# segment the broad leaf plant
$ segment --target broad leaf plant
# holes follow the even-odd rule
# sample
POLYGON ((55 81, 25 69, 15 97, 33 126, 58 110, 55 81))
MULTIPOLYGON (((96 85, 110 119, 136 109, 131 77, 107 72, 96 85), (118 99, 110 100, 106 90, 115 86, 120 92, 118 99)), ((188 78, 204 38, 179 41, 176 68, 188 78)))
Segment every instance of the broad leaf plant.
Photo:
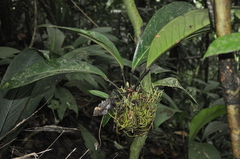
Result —
MULTIPOLYGON (((171 117, 177 112, 182 112, 176 107, 172 108, 159 104, 163 94, 162 86, 178 88, 187 94, 192 102, 193 109, 197 111, 197 102, 180 84, 176 78, 172 77, 152 81, 151 76, 154 71, 155 62, 164 54, 168 52, 171 48, 185 40, 210 30, 210 22, 207 9, 197 9, 189 3, 183 2, 175 2, 163 7, 155 13, 149 21, 137 44, 131 64, 131 66, 125 63, 114 43, 102 33, 94 30, 85 30, 48 24, 41 25, 38 27, 46 27, 50 39, 50 45, 49 50, 40 50, 29 48, 22 51, 16 56, 10 64, 6 73, 1 83, 0 98, 0 140, 8 142, 9 135, 15 136, 18 135, 11 132, 14 127, 22 121, 27 118, 35 111, 38 104, 43 97, 48 101, 49 107, 57 114, 56 123, 63 119, 66 109, 72 109, 78 116, 78 108, 73 96, 69 90, 63 87, 55 87, 63 79, 68 81, 67 86, 76 86, 87 92, 105 99, 94 109, 94 116, 103 115, 103 125, 107 124, 108 118, 113 118, 118 132, 123 133, 134 138, 130 151, 130 158, 134 159, 138 158, 147 137, 148 133, 152 128, 156 128, 171 117), (123 86, 118 86, 111 81, 106 73, 88 60, 88 56, 96 56, 107 58, 114 59, 119 66, 123 77, 123 86), (83 41, 87 39, 92 41, 98 45, 90 47, 80 47, 76 44, 79 39, 72 46, 62 47, 65 37, 60 29, 67 30, 79 34, 83 41), (139 72, 138 82, 134 83, 125 80, 124 73, 124 67, 131 67, 132 73, 139 72), (104 82, 108 82, 115 87, 110 95, 100 90, 99 84, 104 87, 104 82)), ((215 155, 219 155, 212 145, 207 143, 202 144, 193 141, 201 128, 215 118, 226 113, 223 109, 221 105, 213 107, 205 114, 203 110, 194 118, 190 124, 189 143, 189 156, 194 159, 194 147, 202 147, 201 154, 215 155), (209 148, 214 151, 204 151, 209 148)), ((228 41, 240 35, 236 33, 223 37, 212 44, 204 58, 240 48, 238 44, 214 51, 220 44, 223 48, 228 41)))

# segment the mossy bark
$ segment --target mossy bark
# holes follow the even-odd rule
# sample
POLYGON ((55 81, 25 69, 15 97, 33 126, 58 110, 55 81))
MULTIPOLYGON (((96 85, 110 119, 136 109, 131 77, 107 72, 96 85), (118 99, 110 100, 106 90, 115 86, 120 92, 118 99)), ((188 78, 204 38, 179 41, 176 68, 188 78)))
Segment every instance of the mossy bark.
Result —
MULTIPOLYGON (((220 78, 223 89, 223 95, 227 108, 227 113, 230 133, 232 148, 234 158, 240 158, 240 92, 239 94, 240 88, 240 79, 237 70, 237 68, 233 53, 229 53, 225 54, 219 55, 219 61, 220 78)), ((231 0, 215 0, 215 14, 216 28, 216 32, 218 37, 226 35, 231 33, 231 15, 230 11, 231 7, 231 0)))

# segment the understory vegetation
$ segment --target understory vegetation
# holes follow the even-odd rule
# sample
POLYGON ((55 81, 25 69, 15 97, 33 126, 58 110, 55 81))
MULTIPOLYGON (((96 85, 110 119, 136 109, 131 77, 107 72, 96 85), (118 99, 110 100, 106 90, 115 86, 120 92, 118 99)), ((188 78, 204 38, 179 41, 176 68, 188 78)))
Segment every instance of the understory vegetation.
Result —
POLYGON ((240 158, 240 146, 236 137, 240 119, 239 69, 239 54, 240 44, 239 22, 240 16, 239 1, 235 0, 192 0, 181 1, 163 0, 110 0, 106 1, 72 0, 31 0, 25 1, 14 0, 0 2, 0 114, 0 158, 14 158, 18 159, 29 158, 73 158, 108 159, 112 158, 149 159, 159 158, 164 159, 197 159, 240 158))

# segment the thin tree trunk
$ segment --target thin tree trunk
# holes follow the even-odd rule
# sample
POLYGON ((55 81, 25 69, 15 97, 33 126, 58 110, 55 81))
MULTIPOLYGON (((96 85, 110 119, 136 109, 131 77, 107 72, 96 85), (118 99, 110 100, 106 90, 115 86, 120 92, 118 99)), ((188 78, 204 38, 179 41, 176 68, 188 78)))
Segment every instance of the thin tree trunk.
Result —
MULTIPOLYGON (((240 86, 240 80, 237 71, 236 64, 233 53, 229 53, 227 54, 219 55, 219 61, 220 59, 219 66, 220 74, 220 78, 223 90, 223 95, 227 108, 227 112, 230 134, 233 154, 235 158, 240 158, 240 92, 239 94, 240 86)), ((231 16, 230 12, 231 6, 231 1, 229 0, 215 0, 215 12, 216 28, 216 32, 218 37, 226 35, 231 33, 231 16)))
POLYGON ((147 138, 147 134, 143 134, 145 135, 135 137, 134 140, 131 145, 130 149, 131 153, 130 154, 129 159, 138 159, 140 155, 140 153, 144 145, 147 138))
POLYGON ((134 31, 134 36, 135 36, 134 40, 136 45, 137 45, 142 33, 143 29, 142 26, 143 28, 143 21, 138 11, 134 0, 123 0, 126 7, 127 13, 132 25, 133 25, 134 31))

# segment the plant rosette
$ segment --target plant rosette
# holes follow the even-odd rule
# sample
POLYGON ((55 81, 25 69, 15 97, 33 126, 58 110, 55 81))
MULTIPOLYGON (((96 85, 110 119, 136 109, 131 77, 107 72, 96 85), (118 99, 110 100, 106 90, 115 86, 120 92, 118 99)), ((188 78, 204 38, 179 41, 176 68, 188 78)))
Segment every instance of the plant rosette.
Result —
POLYGON ((157 109, 157 105, 161 99, 162 94, 163 90, 153 89, 152 93, 148 92, 147 92, 140 88, 140 86, 136 87, 136 90, 132 90, 133 86, 131 87, 127 87, 125 88, 121 87, 120 91, 119 89, 120 99, 115 102, 116 106, 115 105, 115 110, 112 117, 113 117, 116 124, 117 130, 121 130, 126 134, 131 137, 134 137, 146 134, 152 126, 153 121, 154 121, 157 109))

